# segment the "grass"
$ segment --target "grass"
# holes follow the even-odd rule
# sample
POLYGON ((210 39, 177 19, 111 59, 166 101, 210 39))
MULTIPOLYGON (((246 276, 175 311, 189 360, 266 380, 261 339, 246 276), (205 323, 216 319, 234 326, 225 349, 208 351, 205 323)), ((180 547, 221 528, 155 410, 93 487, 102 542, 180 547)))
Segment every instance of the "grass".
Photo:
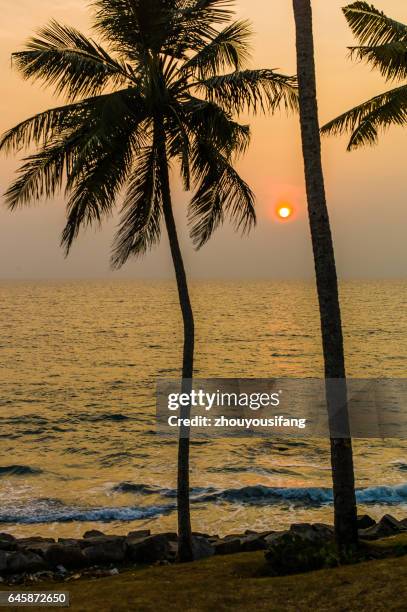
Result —
MULTIPOLYGON (((71 608, 74 612, 153 612, 182 610, 186 612, 231 610, 235 612, 252 610, 274 612, 299 612, 312 610, 316 612, 359 612, 404 611, 407 598, 407 556, 386 558, 338 568, 285 577, 268 577, 263 552, 225 556, 218 556, 188 565, 159 566, 134 570, 112 577, 97 580, 83 579, 65 584, 42 584, 27 590, 70 590, 71 608)), ((406 552, 407 534, 368 545, 385 555, 406 552)))

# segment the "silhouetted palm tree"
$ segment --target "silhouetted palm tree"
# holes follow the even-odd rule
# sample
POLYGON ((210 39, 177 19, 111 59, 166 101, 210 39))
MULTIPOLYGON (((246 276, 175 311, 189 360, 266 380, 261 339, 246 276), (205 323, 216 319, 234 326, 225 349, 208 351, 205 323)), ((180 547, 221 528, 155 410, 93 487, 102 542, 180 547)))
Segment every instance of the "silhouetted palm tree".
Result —
POLYGON ((296 28, 299 95, 301 128, 308 204, 320 311, 326 383, 326 393, 331 435, 331 454, 334 500, 336 538, 339 549, 342 553, 357 543, 358 537, 352 447, 349 430, 345 365, 343 339, 335 257, 326 198, 322 165, 317 99, 311 0, 293 0, 296 28), (332 433, 339 430, 346 435, 338 438, 332 433))
MULTIPOLYGON (((351 56, 361 60, 365 60, 381 72, 387 81, 405 81, 407 77, 407 25, 391 19, 367 2, 359 1, 345 7, 343 11, 352 31, 360 42, 360 46, 351 47, 351 56)), ((351 137, 348 147, 348 151, 367 144, 373 145, 377 142, 379 129, 383 130, 393 125, 407 125, 407 84, 404 83, 359 105, 330 122, 321 129, 324 134, 340 134, 346 132, 351 132, 351 137)))
MULTIPOLYGON (((233 22, 232 0, 94 0, 96 31, 107 44, 108 50, 72 28, 52 22, 31 39, 24 50, 13 55, 13 62, 26 79, 41 80, 68 99, 66 104, 39 114, 23 122, 5 134, 1 142, 1 149, 14 150, 35 144, 39 151, 27 157, 15 182, 5 194, 11 211, 44 196, 52 197, 66 179, 67 221, 61 242, 68 252, 81 227, 98 223, 110 215, 122 189, 125 193, 120 223, 113 249, 113 265, 120 268, 130 256, 143 254, 159 241, 163 217, 169 239, 184 323, 183 383, 185 391, 192 383, 194 349, 194 321, 185 271, 174 220, 169 175, 169 164, 177 161, 185 189, 195 189, 188 210, 192 239, 198 248, 207 242, 216 228, 228 217, 237 229, 245 232, 255 224, 254 198, 250 189, 233 168, 233 158, 247 148, 250 135, 248 126, 239 124, 233 116, 243 110, 272 111, 281 105, 292 107, 296 102, 296 80, 268 69, 258 70, 243 69, 248 56, 249 25, 244 21, 233 22)), ((178 481, 179 558, 184 561, 193 558, 189 501, 189 438, 179 442, 178 481)), ((187 406, 181 416, 190 415, 187 406)))

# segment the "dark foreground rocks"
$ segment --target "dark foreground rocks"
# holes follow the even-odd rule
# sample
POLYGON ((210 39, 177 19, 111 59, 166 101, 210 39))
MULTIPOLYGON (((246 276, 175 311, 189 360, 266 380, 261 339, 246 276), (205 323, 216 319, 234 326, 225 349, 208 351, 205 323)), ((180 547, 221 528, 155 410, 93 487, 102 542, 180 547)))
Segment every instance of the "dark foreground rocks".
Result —
MULTIPOLYGON (((85 575, 100 576, 111 575, 134 565, 174 563, 177 558, 177 533, 152 534, 149 530, 132 531, 125 536, 107 535, 97 529, 85 533, 83 538, 61 538, 56 541, 51 538, 31 537, 18 539, 7 533, 0 533, 0 581, 17 584, 25 580, 35 582, 43 579, 70 580, 85 575)), ((275 573, 290 573, 315 569, 328 565, 335 552, 333 527, 322 524, 295 524, 289 530, 276 532, 272 531, 257 532, 249 530, 242 534, 234 534, 224 537, 199 533, 193 535, 194 560, 198 560, 215 555, 225 555, 264 550, 266 558, 275 573)), ((378 523, 366 515, 359 518, 360 537, 367 541, 398 534, 407 530, 407 520, 400 521, 387 514, 378 523)))
MULTIPOLYGON (((268 546, 265 556, 271 567, 271 571, 276 575, 284 575, 305 572, 338 565, 339 561, 335 543, 335 534, 332 526, 321 524, 299 524, 291 526, 289 530, 275 533, 266 539, 268 546)), ((389 515, 385 515, 377 524, 369 515, 358 516, 359 536, 361 541, 375 540, 400 534, 407 531, 407 520, 400 521, 389 515)), ((356 557, 359 552, 355 551, 356 557)))

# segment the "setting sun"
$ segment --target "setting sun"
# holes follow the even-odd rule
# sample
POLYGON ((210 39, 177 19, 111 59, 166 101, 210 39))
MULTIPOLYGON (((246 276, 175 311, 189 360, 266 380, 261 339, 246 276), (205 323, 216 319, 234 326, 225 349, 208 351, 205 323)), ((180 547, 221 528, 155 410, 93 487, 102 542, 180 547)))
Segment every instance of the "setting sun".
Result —
POLYGON ((293 212, 293 208, 291 206, 287 205, 281 205, 277 207, 277 214, 279 218, 284 220, 288 219, 292 216, 293 212))

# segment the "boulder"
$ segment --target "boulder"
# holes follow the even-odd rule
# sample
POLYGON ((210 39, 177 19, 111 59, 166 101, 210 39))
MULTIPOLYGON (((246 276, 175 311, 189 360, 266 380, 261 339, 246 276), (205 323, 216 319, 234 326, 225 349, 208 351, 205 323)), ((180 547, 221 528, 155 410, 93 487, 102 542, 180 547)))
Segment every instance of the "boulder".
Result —
POLYGON ((103 542, 83 548, 83 554, 88 562, 89 565, 107 565, 113 563, 122 563, 125 559, 125 548, 124 539, 119 539, 115 540, 106 540, 103 542))
POLYGON ((45 559, 51 566, 56 567, 60 565, 70 569, 74 569, 86 566, 88 562, 81 549, 78 545, 50 544, 46 550, 44 555, 45 559))
POLYGON ((55 539, 38 536, 29 536, 31 537, 22 538, 18 539, 18 545, 23 548, 25 548, 30 545, 35 544, 48 544, 55 543, 55 539))
POLYGON ((233 554, 241 552, 241 539, 236 537, 234 538, 226 538, 220 539, 216 541, 212 544, 217 555, 222 555, 233 554))
POLYGON ((265 538, 268 548, 264 558, 271 564, 274 575, 298 573, 315 570, 337 564, 333 527, 322 524, 296 524, 291 526, 289 530, 273 534, 265 538))
POLYGON ((17 541, 15 537, 9 534, 5 533, 0 533, 0 550, 9 551, 16 550, 17 546, 17 541))
POLYGON ((299 524, 292 524, 290 528, 290 532, 298 535, 301 539, 308 540, 316 542, 324 542, 331 541, 335 538, 334 527, 326 524, 318 523, 311 524, 303 523, 299 524))
POLYGON ((264 537, 258 534, 249 534, 241 539, 241 552, 252 552, 260 550, 264 550, 267 549, 267 544, 264 537))
POLYGON ((209 557, 213 556, 215 553, 214 547, 211 544, 207 538, 199 535, 192 535, 193 559, 198 560, 209 557))
POLYGON ((171 545, 174 541, 173 534, 159 534, 141 538, 137 537, 135 538, 126 538, 126 552, 127 556, 132 562, 144 564, 150 564, 159 561, 173 559, 174 551, 173 547, 171 545))
POLYGON ((8 553, 7 564, 7 572, 11 574, 20 574, 30 572, 37 572, 48 568, 47 567, 46 563, 42 557, 37 554, 28 551, 22 552, 19 551, 8 553))
POLYGON ((84 539, 96 537, 100 536, 104 536, 106 535, 102 532, 98 530, 94 529, 95 530, 90 530, 85 532, 83 536, 84 539))
POLYGON ((143 530, 140 530, 132 531, 128 533, 127 538, 142 538, 147 537, 151 535, 151 530, 147 529, 143 530))
POLYGON ((7 567, 7 560, 9 556, 9 553, 2 550, 0 550, 0 575, 6 571, 7 567))
POLYGON ((358 515, 357 520, 357 524, 358 530, 365 529, 371 527, 376 524, 376 521, 368 515, 364 514, 366 515, 358 515))
POLYGON ((112 544, 119 544, 123 545, 125 541, 125 536, 117 536, 113 535, 111 536, 105 535, 103 536, 97 536, 91 537, 81 540, 79 540, 77 544, 82 548, 85 549, 88 547, 100 546, 112 544))
POLYGON ((407 530, 407 526, 404 525, 402 521, 398 521, 397 519, 390 515, 384 515, 380 521, 368 528, 359 530, 359 534, 362 539, 369 540, 373 540, 391 536, 402 532, 407 530))

